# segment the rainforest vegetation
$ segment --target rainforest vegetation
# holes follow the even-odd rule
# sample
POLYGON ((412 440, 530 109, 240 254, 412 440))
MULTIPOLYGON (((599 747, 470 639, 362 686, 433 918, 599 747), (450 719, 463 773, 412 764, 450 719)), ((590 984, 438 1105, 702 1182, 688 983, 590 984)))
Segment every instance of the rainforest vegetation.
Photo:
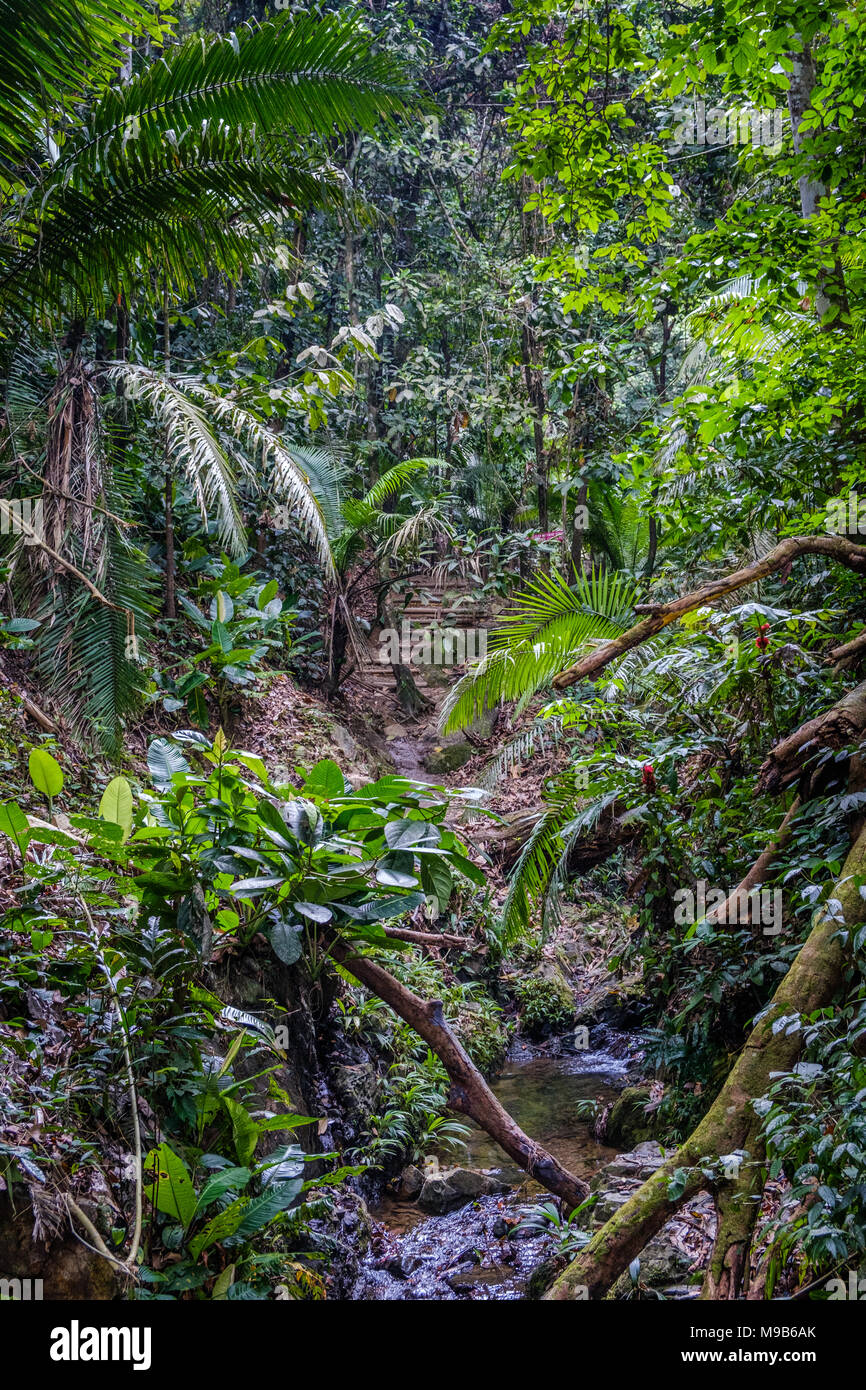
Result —
POLYGON ((866 1243, 866 49, 863 6, 795 0, 0 0, 0 1296, 138 1302, 435 1300, 814 1303, 857 1297, 866 1243))

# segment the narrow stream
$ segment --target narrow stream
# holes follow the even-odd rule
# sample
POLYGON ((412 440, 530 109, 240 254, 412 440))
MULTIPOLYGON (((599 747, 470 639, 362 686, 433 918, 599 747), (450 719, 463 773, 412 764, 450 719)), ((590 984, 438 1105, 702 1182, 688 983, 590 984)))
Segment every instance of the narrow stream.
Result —
MULTIPOLYGON (((481 1197, 443 1215, 430 1215, 414 1203, 386 1197, 371 1213, 380 1226, 378 1238, 351 1295, 354 1300, 389 1300, 522 1299, 531 1270, 556 1251, 556 1240, 549 1235, 514 1230, 515 1224, 529 1206, 545 1198, 544 1190, 526 1176, 483 1131, 474 1127, 465 1149, 441 1162, 443 1167, 457 1166, 488 1171, 509 1187, 505 1193, 481 1197)), ((588 1099, 612 1103, 627 1080, 629 1068, 640 1048, 637 1040, 627 1035, 605 1032, 603 1050, 559 1056, 535 1056, 531 1048, 516 1043, 493 1089, 506 1109, 530 1136, 548 1148, 565 1166, 588 1182, 616 1153, 592 1137, 592 1118, 581 1117, 578 1104, 588 1099)))

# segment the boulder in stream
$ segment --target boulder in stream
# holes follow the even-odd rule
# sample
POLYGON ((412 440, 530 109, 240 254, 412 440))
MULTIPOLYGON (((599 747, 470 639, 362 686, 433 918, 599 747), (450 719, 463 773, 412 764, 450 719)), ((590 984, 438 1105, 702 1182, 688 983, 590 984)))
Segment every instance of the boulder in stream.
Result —
POLYGON ((417 1203, 422 1209, 435 1213, 442 1213, 482 1196, 500 1194, 510 1191, 510 1185, 491 1173, 465 1168, 456 1168, 449 1170, 442 1170, 425 1178, 417 1203))

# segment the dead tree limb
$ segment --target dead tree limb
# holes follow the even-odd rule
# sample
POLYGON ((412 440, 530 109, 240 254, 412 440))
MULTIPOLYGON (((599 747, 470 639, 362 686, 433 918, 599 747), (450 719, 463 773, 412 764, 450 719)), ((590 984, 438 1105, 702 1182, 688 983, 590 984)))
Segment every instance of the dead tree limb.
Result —
POLYGON ((383 925, 383 930, 387 936, 414 944, 421 945, 471 949, 474 943, 468 938, 454 933, 444 933, 428 932, 383 925))
POLYGON ((585 1297, 600 1298, 646 1244, 662 1228, 681 1204, 709 1184, 702 1167, 725 1154, 744 1149, 753 1140, 753 1100, 765 1093, 771 1072, 790 1070, 800 1051, 801 1032, 773 1031, 775 1021, 785 1015, 806 1015, 831 1003, 843 981, 848 952, 840 936, 839 910, 849 932, 866 918, 866 903, 859 893, 855 877, 866 869, 866 833, 864 829, 849 853, 831 897, 841 906, 831 916, 823 907, 816 913, 811 933, 748 1038, 722 1090, 691 1136, 613 1215, 544 1296, 551 1301, 585 1297), (668 1186, 678 1168, 686 1172, 685 1187, 674 1200, 668 1196, 668 1186))
POLYGON ((835 560, 860 573, 866 574, 866 547, 856 545, 843 536, 804 536, 788 538, 773 548, 761 559, 723 578, 707 583, 697 590, 666 604, 636 604, 635 612, 648 614, 621 636, 592 650, 574 665, 559 673, 551 682, 556 689, 564 689, 603 670, 610 662, 654 636, 687 613, 704 606, 710 606, 720 598, 758 581, 788 566, 797 558, 807 555, 821 555, 835 560))
POLYGON ((564 1168, 555 1157, 525 1134, 502 1106, 446 1022, 441 1002, 422 1000, 370 958, 353 954, 349 945, 337 943, 332 946, 332 954, 346 970, 387 1004, 424 1039, 443 1063, 451 1083, 448 1098, 449 1106, 473 1119, 530 1176, 562 1200, 568 1210, 575 1208, 588 1197, 588 1185, 564 1168))
POLYGON ((758 792, 778 793, 799 780, 809 771, 809 758, 820 749, 837 750, 866 735, 866 680, 845 694, 837 703, 824 713, 808 721, 776 745, 768 755, 761 767, 757 787, 758 792))
POLYGON ((835 662, 837 670, 853 665, 860 656, 866 656, 866 627, 857 636, 846 643, 831 649, 828 655, 828 661, 835 662))

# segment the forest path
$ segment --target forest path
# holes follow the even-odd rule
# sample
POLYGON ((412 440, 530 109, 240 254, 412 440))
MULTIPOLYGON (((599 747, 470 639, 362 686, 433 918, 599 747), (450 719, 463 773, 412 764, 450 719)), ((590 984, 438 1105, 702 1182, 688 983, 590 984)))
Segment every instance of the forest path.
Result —
POLYGON ((370 637, 367 653, 351 680, 352 696, 368 707, 372 705, 383 719, 385 736, 396 771, 403 776, 449 784, 462 780, 454 774, 477 752, 477 743, 471 735, 457 734, 439 737, 438 718, 446 694, 470 664, 486 650, 487 631, 494 618, 494 606, 486 595, 479 599, 467 580, 437 582, 422 575, 411 599, 399 615, 398 629, 375 628, 370 637), (400 666, 405 667, 427 707, 413 713, 399 689, 400 666))

